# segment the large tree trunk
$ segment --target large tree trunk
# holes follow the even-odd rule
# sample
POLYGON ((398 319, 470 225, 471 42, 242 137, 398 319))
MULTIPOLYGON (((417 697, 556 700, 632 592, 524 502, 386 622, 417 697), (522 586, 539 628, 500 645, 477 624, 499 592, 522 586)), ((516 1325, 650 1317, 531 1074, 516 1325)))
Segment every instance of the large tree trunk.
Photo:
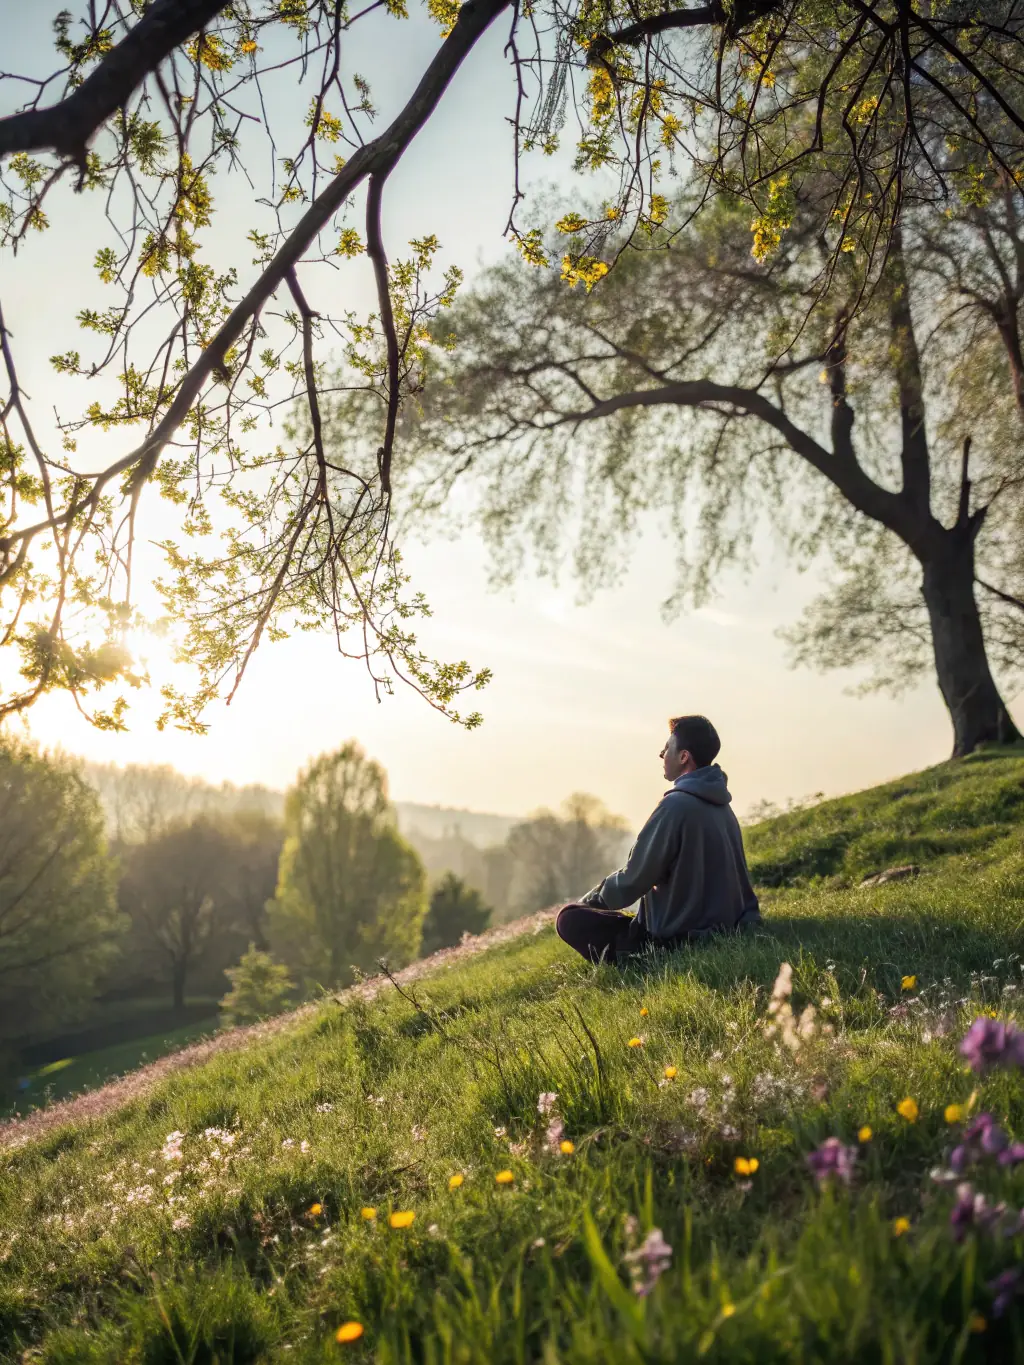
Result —
POLYGON ((922 590, 929 614, 938 684, 951 717, 954 731, 953 757, 967 755, 985 743, 1010 743, 1021 738, 996 686, 988 663, 981 621, 974 593, 974 536, 967 528, 956 528, 943 536, 941 547, 924 562, 922 590))

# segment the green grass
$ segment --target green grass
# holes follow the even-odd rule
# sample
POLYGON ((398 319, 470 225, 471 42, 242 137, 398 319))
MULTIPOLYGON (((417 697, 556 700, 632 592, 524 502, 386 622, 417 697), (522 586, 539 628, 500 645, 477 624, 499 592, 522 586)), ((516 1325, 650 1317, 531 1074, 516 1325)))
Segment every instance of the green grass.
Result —
MULTIPOLYGON (((589 968, 545 932, 436 973, 416 987, 417 1007, 391 990, 371 1002, 327 1006, 269 1042, 172 1076, 157 1089, 100 1122, 65 1127, 0 1157, 0 1341, 9 1359, 80 1365, 351 1361, 396 1365, 586 1365, 598 1362, 966 1362, 1024 1360, 1024 1316, 994 1317, 987 1281, 1022 1259, 1024 1237, 950 1237, 952 1192, 929 1179, 956 1137, 942 1110, 969 1097, 1024 1139, 1024 1085, 1009 1071, 978 1081, 966 1074, 955 1043, 982 1008, 1013 1016, 1024 985, 1024 830, 1015 820, 1024 760, 1017 756, 951 764, 881 790, 783 817, 749 835, 756 862, 800 866, 786 878, 819 878, 769 896, 764 930, 658 959, 627 973, 589 968), (782 960, 794 964, 794 1008, 813 1003, 832 1030, 792 1055, 764 1033, 768 996, 782 960), (806 1155, 831 1134, 853 1144, 866 1123, 852 1188, 816 1188, 806 1155), (672 1246, 671 1263, 648 1298, 633 1294, 624 1257, 655 1226, 672 1246), (921 878, 867 890, 847 884, 879 865, 912 858, 926 865, 921 878), (573 1153, 546 1152, 537 1095, 554 1090, 573 1153), (801 828, 809 846, 837 829, 850 833, 839 860, 799 859, 801 828), (337 1326, 352 1319, 366 1326, 359 1342, 336 1345, 337 1326), (759 1160, 748 1189, 733 1169, 737 1155, 759 1160), (415 1212, 410 1228, 389 1228, 391 1210, 415 1212), (906 1095, 921 1108, 915 1123, 896 1112, 906 1095), (183 1133, 180 1160, 163 1150, 172 1130, 183 1133)), ((986 1162, 971 1177, 991 1198, 1024 1204, 1024 1174, 986 1162)))
POLYGON ((133 1040, 54 1062, 28 1071, 23 1078, 28 1086, 10 1087, 0 1099, 0 1118, 16 1113, 24 1114, 41 1106, 99 1086, 112 1079, 216 1031, 216 1019, 206 1019, 171 1031, 133 1040))

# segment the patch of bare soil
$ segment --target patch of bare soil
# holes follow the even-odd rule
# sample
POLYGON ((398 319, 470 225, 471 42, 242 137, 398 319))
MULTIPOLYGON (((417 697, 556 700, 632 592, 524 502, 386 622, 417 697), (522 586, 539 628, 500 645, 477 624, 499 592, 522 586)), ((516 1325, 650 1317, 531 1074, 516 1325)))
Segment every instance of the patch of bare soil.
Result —
MULTIPOLYGON (((236 1050, 285 1031, 318 1007, 309 1003, 295 1010, 258 1024, 233 1028, 164 1056, 101 1087, 19 1117, 0 1121, 0 1149, 18 1147, 63 1125, 99 1119, 120 1106, 139 1098, 175 1071, 202 1064, 219 1053, 236 1050)), ((394 974, 395 981, 404 984, 528 933, 537 933, 553 921, 558 908, 550 908, 501 926, 415 962, 394 974)), ((371 999, 389 984, 386 975, 368 979, 339 993, 337 999, 371 999)))

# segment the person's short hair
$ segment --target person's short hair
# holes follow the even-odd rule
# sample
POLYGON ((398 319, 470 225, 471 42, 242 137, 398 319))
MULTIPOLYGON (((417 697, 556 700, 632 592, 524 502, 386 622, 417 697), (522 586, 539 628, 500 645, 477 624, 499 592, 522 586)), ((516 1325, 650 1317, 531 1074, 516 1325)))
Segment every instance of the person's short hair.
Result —
POLYGON ((690 753, 698 767, 708 767, 715 759, 721 750, 721 742, 718 734, 711 722, 704 715, 690 715, 669 719, 669 730, 676 736, 678 749, 690 753))

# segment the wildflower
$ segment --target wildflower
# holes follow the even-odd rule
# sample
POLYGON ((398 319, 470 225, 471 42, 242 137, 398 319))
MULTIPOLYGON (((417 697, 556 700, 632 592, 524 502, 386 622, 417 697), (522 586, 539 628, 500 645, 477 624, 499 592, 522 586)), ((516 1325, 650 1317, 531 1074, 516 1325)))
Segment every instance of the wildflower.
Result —
POLYGON ((851 1181, 858 1153, 856 1148, 843 1144, 837 1137, 830 1137, 823 1142, 820 1147, 807 1156, 807 1163, 820 1186, 833 1177, 848 1185, 851 1181))
POLYGON ((997 1317, 1002 1317, 1010 1306, 1015 1298, 1019 1296, 1024 1286, 1024 1278, 1020 1269, 1015 1267, 1003 1272, 988 1284, 988 1288, 994 1293, 993 1314, 997 1317))
POLYGON ((722 1306, 721 1315, 723 1319, 731 1318, 736 1312, 736 1305, 731 1302, 727 1302, 722 1306))
POLYGON ((308 1211, 309 1216, 314 1217, 319 1217, 323 1211, 322 1205, 318 1202, 314 1202, 310 1207, 308 1211))
POLYGON ((361 1218, 365 1221, 375 1221, 377 1214, 377 1209, 374 1207, 365 1206, 361 1208, 360 1213, 361 1218))
POLYGON ((677 1066, 669 1065, 664 1068, 664 1078, 670 1081, 675 1079, 678 1074, 677 1066))
POLYGON ((695 1109, 702 1110, 707 1104, 710 1097, 709 1090, 705 1087, 698 1087, 688 1095, 688 1101, 695 1109))
POLYGON ((389 1224, 392 1229, 404 1229, 410 1227, 415 1219, 416 1215, 414 1211, 397 1211, 390 1214, 389 1219, 389 1224))
POLYGON ((539 1095, 537 1103, 537 1109, 539 1114, 546 1117, 554 1111, 557 1105, 558 1097, 557 1092, 544 1092, 539 1095))
POLYGON ((968 1320, 968 1330, 973 1334, 979 1334, 984 1333, 987 1329, 987 1321, 984 1316, 978 1313, 972 1313, 968 1320))
POLYGON ((422 1142, 426 1139, 426 1132, 425 1128, 419 1125, 413 1125, 411 1129, 411 1137, 413 1141, 422 1142))
POLYGON ((166 1136, 161 1155, 164 1161, 176 1161, 182 1159, 182 1153, 181 1146, 184 1136, 182 1132, 176 1130, 166 1136))
POLYGON ((1024 1033, 1014 1023, 1004 1023, 986 1016, 978 1016, 961 1042, 959 1050, 974 1071, 980 1073, 996 1066, 1024 1066, 1024 1033))
POLYGON ((364 1328, 361 1323, 354 1321, 348 1321, 341 1325, 336 1332, 335 1339, 338 1343, 343 1344, 353 1342, 362 1337, 364 1333, 364 1328))
POLYGON ((295 1146, 294 1138, 287 1138, 282 1141, 282 1149, 288 1150, 295 1146))
POLYGON ((564 1155, 573 1155, 575 1148, 574 1144, 571 1140, 565 1139, 560 1142, 559 1147, 560 1152, 564 1155))
POLYGON ((316 1113, 329 1113, 333 1112, 333 1104, 327 1102, 316 1105, 316 1113))
POLYGON ((173 1220, 172 1227, 175 1230, 186 1230, 191 1224, 190 1219, 185 1215, 181 1215, 173 1220))
POLYGON ((946 1106, 944 1113, 944 1118, 947 1124, 954 1124, 962 1122, 966 1114, 964 1106, 956 1104, 951 1104, 946 1106))
POLYGON ((504 1185, 513 1183, 515 1177, 513 1171, 506 1169, 498 1172, 495 1176, 496 1183, 504 1185))
POLYGON ((759 1167, 759 1162, 757 1158, 751 1158, 737 1157, 734 1161, 734 1170, 736 1174, 744 1176, 753 1175, 759 1167))
POLYGON ((302 1140, 300 1144, 300 1152, 304 1154, 308 1153, 310 1144, 307 1140, 302 1140))
POLYGON ((538 1249, 546 1245, 546 1239, 542 1236, 535 1239, 531 1245, 533 1249, 538 1249))
POLYGON ((637 1048, 643 1046, 643 1039, 640 1037, 633 1037, 628 1040, 627 1046, 630 1048, 637 1048))
POLYGON ((507 1137, 507 1130, 505 1126, 500 1126, 494 1128, 494 1137, 500 1139, 507 1137))
POLYGON ((897 1111, 903 1118, 909 1122, 915 1122, 919 1116, 919 1108, 915 1100, 910 1097, 905 1097, 896 1107, 897 1111))
POLYGON ((461 1173, 457 1173, 449 1176, 448 1186, 449 1190, 454 1190, 460 1187, 464 1182, 464 1175, 461 1173))
POLYGON ((671 1263, 672 1248, 664 1239, 660 1229, 653 1228, 639 1247, 625 1255, 624 1259, 629 1269, 634 1291, 640 1297, 646 1297, 652 1292, 658 1280, 671 1263))
POLYGON ((559 1117, 555 1116, 550 1120, 545 1133, 545 1144, 548 1150, 552 1152, 556 1151, 564 1135, 564 1121, 559 1117))
POLYGON ((858 1129, 857 1137, 859 1142, 863 1144, 871 1141, 873 1134, 872 1128, 868 1125, 864 1125, 858 1129))
POLYGON ((901 1216, 893 1220, 892 1227, 893 1235, 897 1237, 901 1236, 909 1230, 911 1225, 909 1219, 901 1216))
MULTIPOLYGON (((1001 1157, 1009 1148, 1009 1139, 990 1114, 981 1112, 964 1130, 961 1143, 950 1154, 950 1167, 957 1173, 987 1156, 1001 1157)), ((1013 1164, 1012 1159, 1004 1164, 1013 1164)))
POLYGON ((723 1124, 719 1130, 719 1135, 723 1141, 729 1142, 736 1141, 739 1137, 739 1131, 734 1126, 727 1124, 723 1124))
POLYGON ((649 1014, 647 1007, 641 1007, 639 1013, 641 1017, 647 1017, 649 1014))
POLYGON ((1013 1166, 1024 1160, 1024 1143, 1017 1141, 1012 1141, 998 1156, 999 1164, 1006 1167, 1013 1166))
POLYGON ((992 1228, 1005 1212, 1005 1204, 992 1205, 988 1203, 984 1195, 975 1191, 969 1183, 962 1183, 957 1188, 957 1200, 951 1212, 950 1224, 955 1242, 962 1242, 969 1232, 974 1231, 984 1232, 992 1228))
POLYGON ((916 987, 917 981, 917 975, 903 975, 901 982, 901 989, 905 991, 911 991, 916 987))

